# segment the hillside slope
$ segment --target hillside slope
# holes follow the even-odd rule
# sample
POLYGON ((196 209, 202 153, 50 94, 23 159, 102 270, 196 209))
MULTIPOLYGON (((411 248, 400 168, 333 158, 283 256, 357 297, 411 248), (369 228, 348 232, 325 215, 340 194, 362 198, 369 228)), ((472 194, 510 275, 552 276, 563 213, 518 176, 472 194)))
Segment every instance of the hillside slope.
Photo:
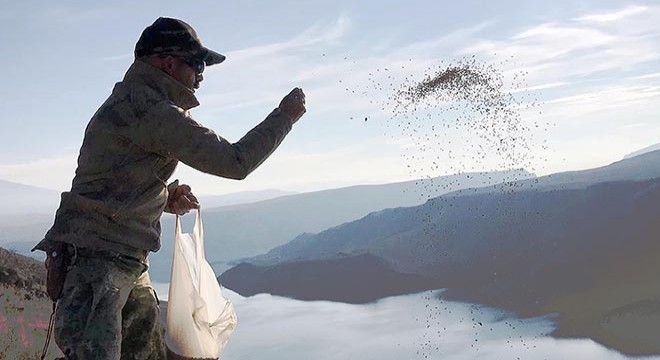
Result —
MULTIPOLYGON (((45 339, 52 303, 47 296, 45 288, 46 272, 43 263, 27 257, 0 248, 0 359, 39 359, 45 339)), ((47 357, 52 359, 63 355, 52 342, 47 357)))

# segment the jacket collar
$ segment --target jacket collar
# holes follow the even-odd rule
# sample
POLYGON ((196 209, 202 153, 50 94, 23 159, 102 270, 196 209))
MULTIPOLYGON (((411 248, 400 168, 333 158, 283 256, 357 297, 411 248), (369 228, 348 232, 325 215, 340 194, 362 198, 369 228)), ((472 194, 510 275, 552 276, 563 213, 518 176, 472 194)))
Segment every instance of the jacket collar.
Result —
POLYGON ((199 103, 192 91, 180 82, 159 69, 143 61, 135 60, 128 70, 123 80, 125 82, 139 82, 144 84, 151 88, 171 101, 177 106, 185 110, 188 110, 199 105, 199 103))

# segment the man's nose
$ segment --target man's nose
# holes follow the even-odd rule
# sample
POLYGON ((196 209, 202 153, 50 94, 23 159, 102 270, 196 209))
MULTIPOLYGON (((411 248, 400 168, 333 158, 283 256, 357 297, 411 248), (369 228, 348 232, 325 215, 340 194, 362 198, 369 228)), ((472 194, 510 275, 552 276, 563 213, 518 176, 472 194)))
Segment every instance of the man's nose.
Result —
POLYGON ((199 82, 203 81, 204 77, 203 78, 203 74, 199 73, 201 74, 197 74, 197 82, 199 82))

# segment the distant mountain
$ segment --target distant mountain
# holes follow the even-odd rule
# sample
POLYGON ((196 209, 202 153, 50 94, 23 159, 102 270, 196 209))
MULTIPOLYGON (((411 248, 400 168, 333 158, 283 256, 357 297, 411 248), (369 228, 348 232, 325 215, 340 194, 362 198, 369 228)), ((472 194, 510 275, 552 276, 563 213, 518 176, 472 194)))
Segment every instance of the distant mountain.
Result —
POLYGON ((30 250, 37 242, 41 240, 46 232, 53 223, 54 216, 54 212, 51 214, 32 214, 10 215, 0 216, 0 246, 13 250, 23 255, 32 256, 30 250))
MULTIPOLYGON (((450 288, 444 295, 450 299, 479 303, 513 311, 525 317, 559 313, 557 336, 589 337, 617 350, 636 355, 660 354, 660 345, 646 333, 630 324, 640 321, 657 332, 660 321, 660 309, 655 305, 660 288, 657 275, 660 271, 660 220, 660 179, 659 152, 651 152, 598 169, 560 174, 539 180, 536 187, 511 191, 496 188, 454 192, 431 200, 422 205, 375 212, 359 220, 329 229, 318 234, 304 234, 264 255, 250 259, 251 264, 233 268, 221 276, 224 285, 241 293, 243 284, 251 286, 248 293, 273 291, 271 284, 260 284, 261 279, 269 279, 281 287, 275 290, 281 295, 300 297, 300 292, 291 288, 314 288, 319 286, 311 275, 333 262, 369 254, 383 260, 394 273, 417 276, 420 283, 439 288, 450 288)), ((357 274, 357 270, 347 274, 338 272, 323 281, 345 282, 358 277, 366 287, 380 278, 372 272, 357 274)), ((349 291, 334 296, 349 302, 359 301, 349 291)), ((388 296, 384 290, 379 296, 388 296)))
MULTIPOLYGON (((6 214, 0 208, 0 246, 11 249, 23 255, 36 256, 29 251, 36 243, 41 240, 48 229, 52 226, 56 209, 59 205, 59 193, 50 190, 37 188, 20 184, 7 182, 0 180, 0 194, 13 206, 5 208, 6 214)), ((244 192, 213 196, 199 196, 200 200, 205 207, 254 202, 279 196, 289 195, 295 193, 276 190, 265 190, 263 191, 244 192)))
POLYGON ((593 184, 604 182, 635 180, 646 180, 660 177, 660 151, 649 151, 633 157, 615 162, 606 166, 585 170, 561 172, 532 179, 525 179, 513 182, 504 183, 489 187, 484 187, 477 189, 468 190, 473 193, 486 193, 496 191, 503 191, 507 192, 531 190, 583 189, 593 184))
POLYGON ((283 191, 274 189, 265 189, 267 190, 253 191, 249 191, 233 193, 222 195, 205 195, 197 196, 201 204, 206 208, 210 208, 240 204, 257 202, 283 196, 296 194, 296 192, 283 191))
MULTIPOLYGON (((228 268, 225 262, 256 255, 284 243, 302 232, 317 232, 364 216, 370 212, 392 207, 419 204, 434 196, 458 189, 534 177, 523 169, 498 172, 470 173, 381 185, 362 185, 322 191, 288 195, 262 201, 211 208, 212 203, 253 199, 277 195, 279 190, 267 190, 262 192, 230 194, 211 198, 201 197, 203 207, 206 233, 207 256, 219 272, 228 268)), ((46 194, 42 200, 56 204, 45 214, 33 214, 25 213, 0 215, 0 245, 25 255, 41 258, 42 254, 29 252, 51 226, 59 200, 50 200, 46 194)), ((165 213, 162 219, 162 249, 150 256, 152 275, 155 281, 168 281, 171 266, 174 226, 174 216, 165 213)), ((13 184, 25 201, 31 196, 39 196, 38 192, 31 187, 18 184, 13 184)), ((184 231, 191 231, 194 216, 183 217, 184 231)))
POLYGON ((655 151, 660 150, 660 143, 659 143, 644 148, 626 155, 625 154, 624 159, 626 159, 641 155, 646 153, 655 151))
POLYGON ((7 206, 0 207, 0 216, 11 215, 13 216, 23 214, 45 214, 54 213, 59 203, 60 197, 60 193, 54 190, 47 189, 1 180, 0 181, 0 197, 7 206))
MULTIPOLYGON (((607 166, 592 169, 559 173, 532 179, 501 183, 496 185, 458 190, 432 200, 429 208, 414 207, 407 209, 391 209, 378 213, 373 213, 358 222, 349 223, 337 228, 328 230, 318 234, 305 233, 295 238, 290 242, 261 255, 245 260, 254 264, 269 265, 287 261, 312 259, 333 256, 333 251, 351 254, 355 245, 354 236, 357 232, 370 242, 364 248, 368 248, 371 243, 380 244, 379 236, 390 236, 392 232, 415 229, 423 221, 426 227, 436 227, 431 221, 438 216, 458 216, 463 222, 472 221, 472 214, 494 216, 509 221, 505 208, 498 208, 503 214, 492 213, 486 214, 481 212, 479 203, 471 204, 453 204, 468 199, 477 199, 481 202, 496 196, 502 203, 508 198, 515 199, 517 193, 522 198, 531 193, 553 193, 557 191, 563 191, 581 194, 581 190, 599 183, 626 181, 639 181, 660 178, 660 150, 626 160, 619 161, 607 166), (329 241, 328 236, 339 243, 345 241, 348 248, 341 248, 329 241), (447 202, 450 209, 438 208, 447 202)), ((541 210, 546 204, 537 204, 541 210)))
POLYGON ((60 193, 56 191, 0 180, 0 197, 5 205, 0 208, 0 246, 14 250, 22 255, 28 255, 30 250, 43 236, 47 230, 52 224, 55 212, 59 204, 60 198, 60 193))
MULTIPOLYGON (((285 196, 255 203, 229 206, 203 210, 204 219, 206 254, 210 262, 221 263, 259 254, 285 243, 301 233, 318 232, 365 216, 371 212, 393 207, 416 205, 421 204, 430 198, 455 190, 529 178, 535 176, 523 170, 500 171, 502 172, 468 173, 380 185, 364 185, 285 196)), ((152 278, 158 281, 168 281, 173 248, 174 217, 163 217, 163 238, 161 250, 151 256, 152 278)), ((184 220, 184 231, 191 231, 194 216, 186 216, 184 220)))
MULTIPOLYGON (((518 271, 531 263, 536 270, 545 269, 545 263, 569 262, 575 259, 605 252, 602 257, 614 255, 605 246, 620 246, 621 255, 627 254, 626 247, 633 249, 642 241, 649 242, 654 241, 651 229, 660 229, 654 210, 660 210, 660 179, 641 182, 619 182, 595 184, 584 190, 527 191, 514 193, 496 193, 454 196, 447 195, 415 207, 389 209, 371 214, 363 219, 332 228, 315 235, 304 234, 264 255, 249 259, 251 263, 262 266, 272 266, 291 262, 332 259, 369 253, 385 259, 398 271, 441 278, 448 285, 460 285, 464 280, 474 284, 476 279, 468 277, 478 273, 493 274, 487 267, 497 268, 497 279, 523 276, 518 271), (651 200, 659 200, 656 206, 651 200), (641 231, 639 239, 634 237, 641 231)), ((593 262, 587 267, 564 281, 577 281, 587 273, 593 271, 593 262)), ((498 293, 491 289, 490 294, 498 293)))

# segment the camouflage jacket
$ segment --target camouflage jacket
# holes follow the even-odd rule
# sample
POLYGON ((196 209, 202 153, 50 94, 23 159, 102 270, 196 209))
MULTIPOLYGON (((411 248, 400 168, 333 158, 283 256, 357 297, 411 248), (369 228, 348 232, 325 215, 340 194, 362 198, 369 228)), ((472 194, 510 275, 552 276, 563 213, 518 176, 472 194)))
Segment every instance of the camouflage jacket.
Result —
POLYGON ((34 250, 48 251, 53 241, 59 241, 94 250, 109 250, 144 259, 149 251, 157 251, 160 247, 160 218, 166 206, 169 194, 167 183, 179 161, 206 173, 233 179, 243 179, 273 152, 292 128, 292 119, 277 109, 236 143, 232 144, 192 119, 187 111, 199 104, 192 91, 162 71, 144 62, 135 61, 127 72, 122 82, 116 84, 111 95, 93 116, 86 129, 71 190, 62 194, 60 206, 56 213, 54 224, 34 250))

